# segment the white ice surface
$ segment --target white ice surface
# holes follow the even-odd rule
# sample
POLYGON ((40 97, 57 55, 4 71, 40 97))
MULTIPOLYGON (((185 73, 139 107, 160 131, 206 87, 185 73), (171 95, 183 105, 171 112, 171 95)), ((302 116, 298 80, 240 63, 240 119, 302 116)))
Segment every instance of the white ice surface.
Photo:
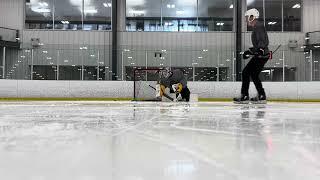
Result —
POLYGON ((180 103, 94 102, 0 102, 0 180, 7 180, 215 180, 320 180, 320 104, 271 103, 267 105, 236 105, 229 103, 200 103, 190 104, 180 103))

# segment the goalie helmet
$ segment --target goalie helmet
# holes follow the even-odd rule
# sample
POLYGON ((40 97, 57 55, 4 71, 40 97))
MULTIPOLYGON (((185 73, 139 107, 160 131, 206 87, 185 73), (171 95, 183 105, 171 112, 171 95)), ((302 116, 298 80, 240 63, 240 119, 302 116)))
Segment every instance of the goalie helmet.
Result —
POLYGON ((170 67, 166 67, 165 70, 165 72, 164 77, 167 78, 171 76, 172 72, 170 67))
POLYGON ((246 16, 248 21, 250 22, 254 21, 254 20, 259 18, 259 11, 257 9, 253 8, 254 9, 250 9, 246 11, 245 16, 246 16))

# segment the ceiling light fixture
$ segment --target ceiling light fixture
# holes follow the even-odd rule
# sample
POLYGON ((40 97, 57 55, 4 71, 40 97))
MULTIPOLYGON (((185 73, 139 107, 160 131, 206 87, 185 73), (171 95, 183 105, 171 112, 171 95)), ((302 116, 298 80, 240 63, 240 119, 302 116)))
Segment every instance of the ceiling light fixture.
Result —
POLYGON ((85 8, 84 13, 89 14, 94 14, 98 12, 96 9, 86 9, 85 8))
POLYGON ((44 2, 39 2, 40 7, 41 6, 43 6, 47 7, 48 5, 48 3, 44 2))
POLYGON ((71 22, 67 21, 61 21, 62 24, 69 24, 71 22))
POLYGON ((146 12, 142 10, 138 11, 140 10, 133 10, 129 11, 130 14, 139 15, 144 15, 145 13, 146 12))
POLYGON ((292 8, 299 9, 297 8, 301 8, 301 5, 299 4, 295 4, 292 8))
POLYGON ((142 11, 136 10, 130 10, 129 13, 130 14, 133 16, 144 16, 145 12, 146 11, 140 10, 142 11))
POLYGON ((183 15, 184 13, 184 11, 183 10, 180 10, 176 11, 176 14, 179 15, 183 15))
POLYGON ((33 12, 42 13, 49 13, 52 11, 50 9, 39 7, 31 7, 31 9, 33 12))
POLYGON ((167 4, 167 8, 171 9, 175 8, 175 4, 167 4))
POLYGON ((109 8, 107 7, 112 7, 112 4, 110 3, 103 3, 104 7, 109 8))
POLYGON ((268 25, 274 25, 278 22, 268 22, 268 25))

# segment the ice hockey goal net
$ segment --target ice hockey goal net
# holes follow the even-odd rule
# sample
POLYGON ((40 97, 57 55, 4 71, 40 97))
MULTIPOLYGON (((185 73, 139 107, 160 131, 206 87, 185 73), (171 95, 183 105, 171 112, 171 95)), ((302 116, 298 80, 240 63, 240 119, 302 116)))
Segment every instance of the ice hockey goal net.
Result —
POLYGON ((136 101, 152 101, 156 100, 156 90, 155 90, 157 82, 162 78, 166 76, 167 72, 167 70, 163 68, 137 68, 133 70, 134 88, 134 92, 133 99, 136 101))

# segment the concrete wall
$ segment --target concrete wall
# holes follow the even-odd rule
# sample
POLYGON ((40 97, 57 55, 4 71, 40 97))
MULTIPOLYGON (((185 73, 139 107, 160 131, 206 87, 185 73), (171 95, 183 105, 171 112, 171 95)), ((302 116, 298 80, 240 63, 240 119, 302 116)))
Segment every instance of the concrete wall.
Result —
POLYGON ((34 48, 34 65, 50 65, 50 62, 54 62, 55 65, 58 60, 60 65, 83 65, 81 64, 88 65, 97 66, 97 61, 103 62, 100 66, 104 65, 109 66, 111 63, 111 50, 112 36, 111 32, 95 31, 65 31, 31 30, 24 30, 22 38, 23 42, 23 48, 32 48, 31 43, 31 38, 39 38, 41 43, 44 45, 34 48), (48 51, 48 54, 53 58, 52 61, 47 61, 45 55, 44 57, 42 51, 48 51), (87 47, 87 50, 80 50, 81 47, 87 47), (96 57, 94 59, 89 55, 93 55, 96 57), (83 63, 82 61, 82 57, 84 58, 83 63), (66 59, 69 62, 65 62, 66 59))
POLYGON ((112 35, 111 37, 111 32, 105 31, 75 31, 69 30, 71 31, 55 30, 56 31, 48 30, 23 30, 22 40, 25 45, 29 45, 31 42, 31 38, 40 38, 40 42, 45 44, 46 45, 58 45, 59 48, 64 48, 65 45, 69 46, 71 45, 79 47, 80 46, 88 45, 95 46, 100 45, 102 46, 111 45, 112 35))
MULTIPOLYGON (((16 98, 31 97, 66 97, 73 98, 88 97, 95 98, 93 97, 104 98, 133 98, 133 81, 52 81, 40 81, 18 80, 0 80, 1 85, 0 88, 0 97, 12 97, 16 98)), ((290 99, 294 100, 311 99, 320 99, 320 82, 288 82, 284 83, 270 82, 265 82, 264 86, 266 90, 268 98, 277 99, 290 99)), ((198 94, 200 98, 232 98, 239 95, 241 86, 241 83, 237 82, 189 82, 189 87, 192 93, 198 94)), ((253 97, 256 93, 253 85, 251 85, 250 93, 253 97)))

